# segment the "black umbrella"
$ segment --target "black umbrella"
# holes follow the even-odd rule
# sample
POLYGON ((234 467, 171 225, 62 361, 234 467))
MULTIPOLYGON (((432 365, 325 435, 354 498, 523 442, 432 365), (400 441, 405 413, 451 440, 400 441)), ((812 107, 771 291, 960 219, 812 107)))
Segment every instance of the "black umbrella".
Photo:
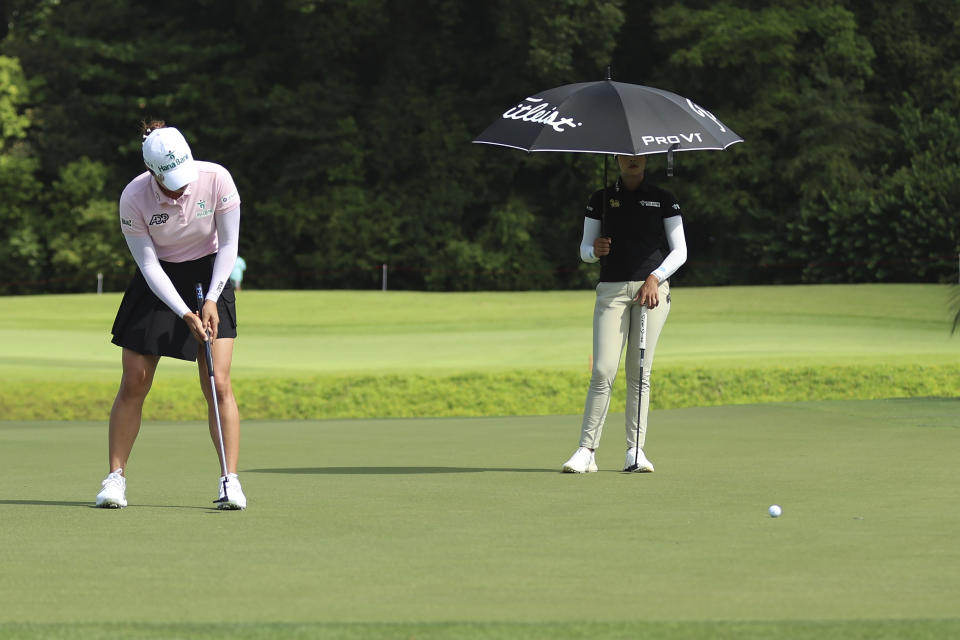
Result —
POLYGON ((507 110, 473 142, 511 147, 528 151, 547 151, 634 155, 697 150, 722 150, 743 140, 712 114, 689 99, 670 92, 646 86, 616 82, 608 80, 571 84, 550 89, 526 98, 507 110))
MULTIPOLYGON (((743 140, 710 112, 689 99, 668 91, 646 86, 612 81, 609 76, 606 80, 565 85, 544 91, 526 98, 507 110, 472 142, 510 147, 532 152, 543 151, 633 155, 667 153, 667 175, 673 175, 673 151, 722 150, 743 140)), ((604 187, 607 182, 607 166, 605 157, 604 168, 604 187)))

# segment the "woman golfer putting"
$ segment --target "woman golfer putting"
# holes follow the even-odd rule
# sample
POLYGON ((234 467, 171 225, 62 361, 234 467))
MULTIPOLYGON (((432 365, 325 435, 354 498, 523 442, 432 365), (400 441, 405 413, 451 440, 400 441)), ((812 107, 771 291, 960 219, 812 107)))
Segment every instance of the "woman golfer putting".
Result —
POLYGON ((649 377, 657 341, 670 310, 669 278, 686 260, 686 249, 679 204, 672 194, 652 184, 644 183, 646 157, 617 155, 621 176, 612 187, 595 192, 588 203, 580 251, 582 260, 593 263, 604 257, 598 284, 593 323, 593 367, 582 422, 579 447, 562 467, 562 471, 573 473, 597 472, 595 454, 609 407, 611 390, 625 342, 627 347, 626 374, 627 379, 626 422, 626 456, 623 471, 654 472, 654 467, 644 454, 649 402, 649 377))
POLYGON ((112 329, 113 343, 122 347, 122 379, 109 418, 109 472, 96 499, 96 506, 115 508, 127 506, 125 469, 141 424, 142 408, 161 356, 198 361, 200 384, 208 406, 208 423, 218 458, 223 454, 217 506, 222 509, 244 509, 247 502, 236 473, 239 450, 239 415, 229 376, 236 330, 235 298, 229 276, 237 257, 240 220, 240 199, 230 173, 222 165, 194 160, 189 146, 181 132, 159 120, 144 125, 142 151, 147 171, 133 179, 122 192, 119 203, 120 227, 138 268, 123 297, 112 329), (209 340, 211 344, 215 389, 211 385, 205 357, 197 358, 200 344, 209 340), (196 283, 210 283, 198 316, 196 283))

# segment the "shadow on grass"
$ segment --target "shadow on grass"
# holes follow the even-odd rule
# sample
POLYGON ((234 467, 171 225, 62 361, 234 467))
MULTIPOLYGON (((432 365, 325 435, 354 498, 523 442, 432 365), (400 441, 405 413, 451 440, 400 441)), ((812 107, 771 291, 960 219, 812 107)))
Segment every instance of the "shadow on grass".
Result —
POLYGON ((243 472, 258 473, 295 474, 371 475, 438 474, 453 473, 511 472, 520 473, 557 473, 556 469, 493 468, 436 467, 398 467, 372 466, 360 467, 349 467, 280 468, 252 469, 247 469, 243 472))
POLYGON ((83 506, 88 507, 92 507, 94 506, 91 501, 63 501, 41 500, 0 500, 0 504, 17 505, 48 506, 56 506, 79 507, 83 506))
MULTIPOLYGON (((106 511, 120 510, 118 509, 104 509, 95 506, 92 501, 66 501, 44 500, 11 500, 0 500, 0 505, 15 505, 48 506, 81 507, 106 511)), ((207 507, 191 505, 153 505, 135 504, 126 508, 164 508, 187 509, 198 509, 217 512, 221 511, 214 507, 207 507)))

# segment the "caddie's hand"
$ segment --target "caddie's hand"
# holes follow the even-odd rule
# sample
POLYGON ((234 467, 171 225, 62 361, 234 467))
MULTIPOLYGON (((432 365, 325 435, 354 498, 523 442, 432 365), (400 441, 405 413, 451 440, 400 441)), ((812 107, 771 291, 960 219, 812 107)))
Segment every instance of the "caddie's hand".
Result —
POLYGON ((605 256, 610 253, 611 242, 612 242, 610 237, 599 237, 594 240, 593 246, 594 250, 594 255, 598 257, 605 256))
POLYGON ((192 312, 188 312, 182 317, 193 335, 198 342, 202 342, 206 341, 206 334, 204 330, 202 321, 196 313, 192 312))
POLYGON ((216 339, 218 334, 219 318, 217 306, 216 302, 205 300, 202 310, 202 316, 203 326, 208 335, 211 342, 216 339))
POLYGON ((656 276, 651 273, 646 279, 637 295, 636 300, 639 304, 647 306, 649 310, 657 307, 659 303, 659 282, 656 276))

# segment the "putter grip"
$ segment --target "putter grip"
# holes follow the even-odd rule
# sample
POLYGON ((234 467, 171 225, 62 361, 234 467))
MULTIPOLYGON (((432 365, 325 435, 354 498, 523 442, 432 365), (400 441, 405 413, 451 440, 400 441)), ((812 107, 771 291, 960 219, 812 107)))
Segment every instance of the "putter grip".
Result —
POLYGON ((195 286, 196 300, 197 304, 196 309, 197 314, 200 315, 202 314, 202 309, 204 302, 204 297, 202 284, 198 282, 195 286))
MULTIPOLYGON (((197 314, 202 318, 202 310, 204 302, 204 297, 202 283, 197 283, 195 286, 196 297, 197 301, 197 314)), ((212 352, 209 340, 204 342, 205 348, 205 355, 208 374, 209 372, 212 376, 213 371, 212 352)))

